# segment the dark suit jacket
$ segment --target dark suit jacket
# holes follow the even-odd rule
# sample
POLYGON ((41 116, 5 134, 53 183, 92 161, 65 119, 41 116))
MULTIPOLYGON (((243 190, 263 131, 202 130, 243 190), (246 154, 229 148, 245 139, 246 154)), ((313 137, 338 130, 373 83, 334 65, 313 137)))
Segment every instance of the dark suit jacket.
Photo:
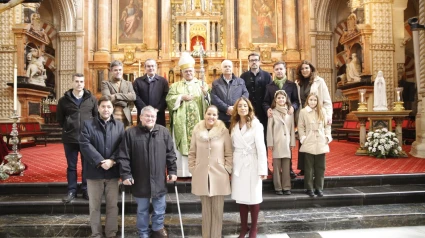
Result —
POLYGON ((155 73, 154 80, 150 83, 146 74, 136 79, 133 84, 133 87, 136 93, 136 99, 135 104, 137 108, 138 116, 138 123, 140 114, 142 108, 149 105, 157 109, 158 109, 157 118, 156 123, 161 125, 166 126, 165 116, 166 102, 165 98, 168 93, 169 89, 168 81, 164 78, 156 74, 155 73))
MULTIPOLYGON (((297 87, 295 83, 289 80, 286 80, 282 88, 286 93, 291 103, 294 108, 294 113, 299 107, 299 102, 298 91, 297 87)), ((266 91, 264 99, 263 106, 265 113, 269 109, 274 99, 275 92, 279 89, 277 85, 273 82, 272 83, 266 86, 266 91)))

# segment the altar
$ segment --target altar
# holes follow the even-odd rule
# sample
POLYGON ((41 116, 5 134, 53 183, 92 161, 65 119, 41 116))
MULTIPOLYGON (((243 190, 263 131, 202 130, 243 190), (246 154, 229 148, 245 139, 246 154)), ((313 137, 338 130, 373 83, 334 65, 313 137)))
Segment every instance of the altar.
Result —
MULTIPOLYGON (((358 155, 367 155, 367 149, 365 146, 367 132, 366 134, 366 121, 369 120, 370 122, 370 126, 369 130, 374 131, 377 129, 384 128, 384 127, 391 131, 393 130, 392 125, 392 120, 394 120, 396 125, 395 128, 395 133, 400 143, 402 143, 402 125, 403 121, 409 114, 412 110, 404 110, 400 111, 353 111, 352 113, 358 118, 360 126, 360 131, 359 140, 360 146, 357 150, 355 154, 358 155)), ((407 157, 407 153, 403 151, 400 153, 400 157, 407 157)))

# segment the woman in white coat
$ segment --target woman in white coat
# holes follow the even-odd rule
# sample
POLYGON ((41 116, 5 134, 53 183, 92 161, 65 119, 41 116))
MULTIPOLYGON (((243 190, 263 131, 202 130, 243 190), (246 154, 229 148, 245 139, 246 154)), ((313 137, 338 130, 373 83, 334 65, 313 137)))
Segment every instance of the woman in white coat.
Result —
POLYGON ((262 180, 267 179, 267 155, 264 140, 263 126, 255 116, 255 112, 251 103, 247 98, 241 97, 234 104, 235 109, 232 114, 230 128, 233 147, 234 148, 233 157, 232 190, 232 197, 239 205, 240 209, 241 229, 239 238, 244 238, 249 229, 249 237, 254 238, 257 234, 257 223, 260 206, 258 205, 263 201, 262 196, 262 180), (251 228, 248 229, 247 219, 249 210, 251 213, 251 228))
MULTIPOLYGON (((310 93, 314 93, 318 95, 320 99, 320 103, 324 110, 326 114, 326 120, 328 125, 332 125, 332 117, 333 111, 332 102, 328 88, 323 78, 319 77, 316 69, 310 61, 304 60, 300 64, 297 68, 296 75, 296 82, 298 90, 300 102, 300 106, 299 110, 295 114, 295 123, 298 124, 298 116, 301 109, 306 106, 307 98, 310 93)), ((304 153, 299 151, 298 156, 298 163, 297 167, 300 171, 299 175, 304 175, 304 153)))

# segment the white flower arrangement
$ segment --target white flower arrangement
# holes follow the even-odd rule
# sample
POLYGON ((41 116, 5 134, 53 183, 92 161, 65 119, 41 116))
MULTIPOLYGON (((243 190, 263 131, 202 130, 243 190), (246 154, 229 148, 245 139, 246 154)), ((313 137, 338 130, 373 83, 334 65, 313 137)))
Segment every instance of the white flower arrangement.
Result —
POLYGON ((396 134, 390 131, 386 128, 382 129, 378 129, 374 131, 375 132, 371 131, 367 134, 367 138, 365 144, 366 149, 367 147, 368 154, 380 158, 385 158, 389 156, 394 157, 399 157, 402 150, 401 146, 399 145, 399 141, 396 136, 396 134))

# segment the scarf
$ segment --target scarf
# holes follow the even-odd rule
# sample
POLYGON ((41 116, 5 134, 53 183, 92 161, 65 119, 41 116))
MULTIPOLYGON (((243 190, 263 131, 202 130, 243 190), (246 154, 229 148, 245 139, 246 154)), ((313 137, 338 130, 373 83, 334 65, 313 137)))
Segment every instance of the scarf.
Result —
POLYGON ((283 106, 279 106, 277 103, 275 108, 278 113, 279 111, 279 113, 282 118, 283 120, 288 112, 288 109, 286 104, 283 106))
POLYGON ((287 78, 286 77, 285 75, 284 77, 279 79, 280 78, 275 77, 274 81, 276 85, 277 85, 279 89, 282 89, 284 84, 285 83, 287 78))

